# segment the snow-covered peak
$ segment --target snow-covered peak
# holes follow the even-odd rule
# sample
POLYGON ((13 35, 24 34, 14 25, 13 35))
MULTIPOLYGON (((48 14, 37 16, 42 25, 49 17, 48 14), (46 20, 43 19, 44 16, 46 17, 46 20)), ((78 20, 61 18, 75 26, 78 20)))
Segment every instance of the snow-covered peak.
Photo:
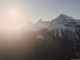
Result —
POLYGON ((66 14, 62 14, 59 16, 59 18, 63 18, 67 20, 72 20, 74 19, 70 16, 64 15, 66 14))
POLYGON ((73 18, 64 14, 62 14, 58 17, 62 17, 68 19, 66 18, 71 18, 69 19, 73 18))
POLYGON ((68 16, 64 14, 60 14, 56 19, 53 20, 57 20, 62 21, 67 20, 75 20, 70 16, 68 16))
POLYGON ((38 26, 42 28, 46 28, 52 23, 49 21, 42 21, 42 19, 41 19, 35 24, 38 26))
POLYGON ((62 15, 59 15, 56 19, 52 20, 50 25, 49 28, 50 32, 52 30, 54 30, 56 35, 57 31, 58 31, 60 36, 61 36, 61 30, 66 30, 67 29, 72 31, 73 30, 75 25, 76 25, 76 19, 74 19, 71 17, 64 14, 60 14, 62 15))
POLYGON ((50 25, 49 26, 49 30, 55 30, 56 32, 57 28, 59 30, 63 29, 61 30, 64 30, 72 27, 76 24, 75 19, 74 19, 71 17, 64 14, 60 14, 57 18, 52 20, 50 25))
POLYGON ((41 19, 36 23, 43 23, 42 19, 41 19))

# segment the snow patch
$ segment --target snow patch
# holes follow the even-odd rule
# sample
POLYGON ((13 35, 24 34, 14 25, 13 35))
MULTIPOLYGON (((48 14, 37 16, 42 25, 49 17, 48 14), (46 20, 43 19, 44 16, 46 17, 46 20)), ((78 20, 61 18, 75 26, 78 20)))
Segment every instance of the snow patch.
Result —
POLYGON ((45 38, 41 35, 39 35, 35 38, 43 39, 45 38))

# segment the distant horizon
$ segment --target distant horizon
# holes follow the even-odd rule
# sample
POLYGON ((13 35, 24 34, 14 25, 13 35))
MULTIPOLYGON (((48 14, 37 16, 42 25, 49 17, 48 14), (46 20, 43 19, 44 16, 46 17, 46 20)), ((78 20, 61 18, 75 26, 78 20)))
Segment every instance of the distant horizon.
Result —
MULTIPOLYGON (((74 19, 73 17, 62 13, 60 14, 56 17, 50 20, 44 20, 40 18, 39 20, 34 23, 36 23, 41 20, 44 21, 50 21, 55 19, 62 14, 67 16, 72 17, 74 20, 75 18, 74 19)), ((80 19, 77 19, 75 20, 80 20, 80 19)), ((28 21, 32 23, 34 22, 28 21)))
MULTIPOLYGON (((80 6, 79 8, 80 2, 80 0, 1 0, 0 3, 0 10, 1 10, 3 6, 5 6, 9 5, 10 6, 9 4, 12 4, 16 6, 19 5, 20 7, 21 8, 25 11, 22 11, 25 16, 27 21, 30 21, 34 23, 40 19, 45 20, 43 21, 48 21, 53 19, 57 17, 58 15, 63 14, 70 16, 71 16, 75 19, 80 19, 80 12, 79 14, 80 10, 80 6)), ((2 11, 0 11, 0 13, 2 13, 2 11)))

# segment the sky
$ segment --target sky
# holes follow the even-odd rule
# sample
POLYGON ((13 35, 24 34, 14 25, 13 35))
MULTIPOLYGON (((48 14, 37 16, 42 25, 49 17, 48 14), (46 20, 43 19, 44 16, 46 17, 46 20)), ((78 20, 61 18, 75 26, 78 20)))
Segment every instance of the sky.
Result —
POLYGON ((5 5, 3 6, 7 6, 4 4, 12 4, 12 3, 16 6, 15 4, 20 4, 19 8, 20 7, 24 9, 23 11, 27 21, 30 21, 34 23, 38 21, 40 19, 44 20, 45 21, 51 20, 55 18, 61 14, 65 14, 69 16, 71 16, 76 19, 80 19, 80 0, 0 0, 0 6, 5 5))

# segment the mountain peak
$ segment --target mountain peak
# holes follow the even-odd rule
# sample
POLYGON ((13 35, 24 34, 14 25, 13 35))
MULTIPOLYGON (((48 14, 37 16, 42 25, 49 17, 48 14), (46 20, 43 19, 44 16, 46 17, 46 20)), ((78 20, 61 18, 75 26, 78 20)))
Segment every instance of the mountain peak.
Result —
POLYGON ((43 22, 41 18, 38 22, 43 22))
POLYGON ((66 20, 70 21, 75 20, 70 16, 68 16, 64 14, 60 14, 57 18, 53 19, 52 22, 55 21, 66 21, 66 20))
POLYGON ((60 14, 60 17, 64 17, 68 15, 62 14, 60 14))
POLYGON ((62 19, 67 20, 72 20, 74 19, 70 16, 68 16, 64 14, 60 14, 57 19, 59 19, 64 20, 62 19))

